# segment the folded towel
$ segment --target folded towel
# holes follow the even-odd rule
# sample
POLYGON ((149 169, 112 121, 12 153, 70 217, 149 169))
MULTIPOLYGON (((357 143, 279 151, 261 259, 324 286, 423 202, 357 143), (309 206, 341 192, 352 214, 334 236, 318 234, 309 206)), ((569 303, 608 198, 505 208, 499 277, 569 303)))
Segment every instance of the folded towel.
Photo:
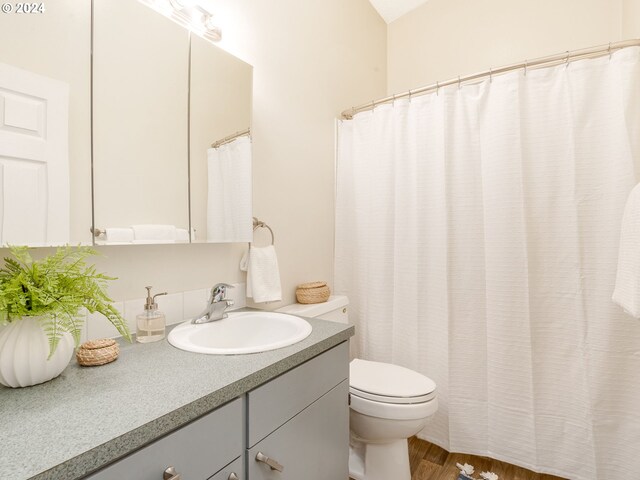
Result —
POLYGON ((132 228, 107 227, 105 230, 105 244, 121 244, 132 243, 134 240, 134 233, 132 228))
POLYGON ((135 244, 147 245, 154 244, 165 244, 176 243, 176 241, 174 240, 158 240, 146 239, 144 240, 135 240, 130 243, 135 244))
POLYGON ((252 214, 252 158, 251 141, 249 137, 241 137, 218 148, 211 148, 207 152, 208 186, 207 215, 207 242, 251 242, 253 233, 252 214))
POLYGON ((634 187, 629 196, 626 204, 622 220, 616 282, 612 300, 619 305, 629 314, 640 319, 640 183, 634 187))
POLYGON ((257 303, 279 301, 282 299, 280 277, 276 253, 273 244, 265 247, 259 247, 251 246, 240 261, 240 269, 247 272, 247 297, 252 298, 257 303))
POLYGON ((140 225, 132 225, 131 227, 134 233, 134 239, 135 243, 143 243, 149 241, 153 241, 153 243, 171 243, 175 242, 177 237, 176 228, 174 225, 146 224, 140 225))
POLYGON ((176 228, 176 243, 189 243, 190 239, 189 238, 189 233, 187 229, 176 228))

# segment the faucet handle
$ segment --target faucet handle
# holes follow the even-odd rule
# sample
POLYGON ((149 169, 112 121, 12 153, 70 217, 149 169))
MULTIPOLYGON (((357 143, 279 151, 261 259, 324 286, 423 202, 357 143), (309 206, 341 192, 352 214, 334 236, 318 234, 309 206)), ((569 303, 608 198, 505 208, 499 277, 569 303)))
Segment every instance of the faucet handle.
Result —
POLYGON ((234 286, 226 283, 219 283, 212 287, 210 303, 217 302, 221 301, 226 299, 226 292, 227 288, 234 288, 234 286))

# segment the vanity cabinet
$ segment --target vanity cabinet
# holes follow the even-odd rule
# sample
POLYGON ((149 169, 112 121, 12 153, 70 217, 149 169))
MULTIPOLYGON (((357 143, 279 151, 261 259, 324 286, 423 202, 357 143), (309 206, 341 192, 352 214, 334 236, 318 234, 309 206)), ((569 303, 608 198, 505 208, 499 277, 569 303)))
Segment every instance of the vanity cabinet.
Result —
POLYGON ((345 380, 257 444, 247 450, 248 465, 247 480, 346 480, 348 476, 348 408, 347 401, 349 381, 345 380), (257 459, 260 453, 274 462, 275 470, 264 462, 257 459), (284 467, 281 472, 277 470, 278 466, 284 467))
POLYGON ((296 480, 344 480, 348 478, 348 454, 349 426, 348 387, 349 357, 348 342, 343 342, 223 406, 87 477, 85 480, 162 480, 165 469, 172 465, 181 480, 296 480))
POLYGON ((213 476, 214 480, 228 480, 233 470, 239 479, 243 479, 242 465, 243 443, 242 432, 243 402, 241 397, 165 436, 92 475, 85 478, 89 480, 162 480, 166 468, 172 465, 181 480, 206 480, 213 476))
POLYGON ((348 343, 345 342, 248 393, 247 480, 268 480, 272 479, 287 480, 336 480, 348 478, 348 443, 349 435, 348 378, 349 361, 348 343))

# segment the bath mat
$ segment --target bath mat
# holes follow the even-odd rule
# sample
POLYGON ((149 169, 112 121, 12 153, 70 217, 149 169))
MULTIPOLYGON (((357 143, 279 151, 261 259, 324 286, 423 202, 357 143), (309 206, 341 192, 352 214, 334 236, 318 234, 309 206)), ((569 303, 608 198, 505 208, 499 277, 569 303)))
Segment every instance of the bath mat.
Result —
POLYGON ((481 472, 479 478, 473 476, 475 470, 473 466, 468 464, 461 464, 457 463, 456 466, 461 470, 456 480, 499 480, 498 475, 492 472, 481 472))

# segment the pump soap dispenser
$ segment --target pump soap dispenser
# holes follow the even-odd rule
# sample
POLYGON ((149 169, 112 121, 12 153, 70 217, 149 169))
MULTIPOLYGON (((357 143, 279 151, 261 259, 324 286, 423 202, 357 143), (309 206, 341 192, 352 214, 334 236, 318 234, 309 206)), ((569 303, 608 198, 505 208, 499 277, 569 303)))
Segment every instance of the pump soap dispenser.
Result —
POLYGON ((146 302, 144 306, 144 311, 136 317, 136 341, 140 343, 148 343, 162 340, 165 336, 166 318, 164 314, 158 310, 158 306, 154 299, 158 296, 167 295, 167 291, 151 296, 151 286, 147 286, 147 295, 146 302))

